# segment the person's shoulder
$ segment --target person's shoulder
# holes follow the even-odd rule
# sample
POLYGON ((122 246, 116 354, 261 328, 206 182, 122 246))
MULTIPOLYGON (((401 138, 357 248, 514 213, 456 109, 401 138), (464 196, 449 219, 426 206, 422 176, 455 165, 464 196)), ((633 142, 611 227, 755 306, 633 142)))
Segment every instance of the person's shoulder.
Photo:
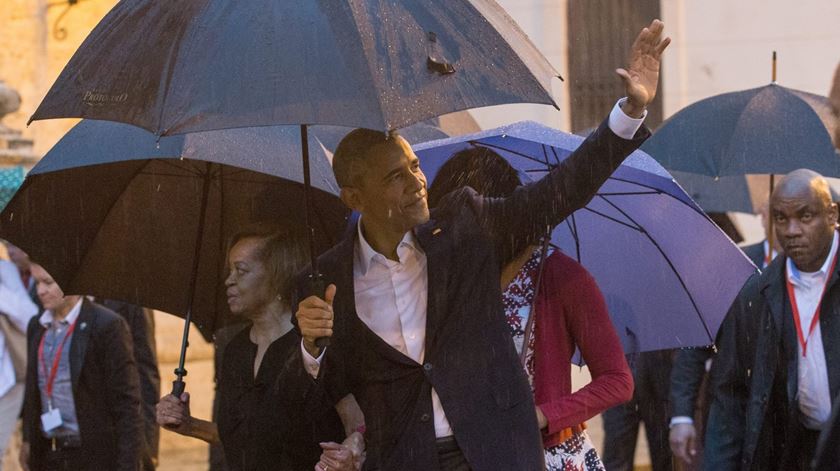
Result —
POLYGON ((546 264, 545 273, 553 277, 564 281, 563 286, 578 287, 586 285, 596 285, 594 278, 586 268, 576 260, 558 249, 553 252, 546 260, 546 264))
POLYGON ((94 324, 103 328, 115 328, 121 325, 125 326, 127 330, 127 324, 124 318, 114 311, 102 305, 88 299, 84 299, 81 306, 80 317, 82 316, 89 317, 94 324))
POLYGON ((29 320, 27 328, 27 335, 29 336, 40 327, 40 320, 42 313, 38 313, 29 320))
POLYGON ((444 219, 452 217, 458 217, 465 211, 473 210, 480 205, 483 198, 476 190, 469 186, 465 186, 453 191, 442 197, 438 205, 432 211, 432 219, 444 219))
POLYGON ((0 271, 11 271, 18 272, 17 266, 12 262, 10 260, 0 259, 0 271))
POLYGON ((223 364, 229 362, 241 362, 241 359, 250 357, 250 352, 254 345, 250 338, 250 333, 252 325, 250 322, 243 325, 239 331, 234 335, 224 348, 223 360, 223 364))
MULTIPOLYGON (((4 259, 0 259, 0 282, 7 284, 7 280, 20 279, 19 271, 16 265, 12 262, 4 259)), ((21 287, 23 286, 21 281, 21 287)))

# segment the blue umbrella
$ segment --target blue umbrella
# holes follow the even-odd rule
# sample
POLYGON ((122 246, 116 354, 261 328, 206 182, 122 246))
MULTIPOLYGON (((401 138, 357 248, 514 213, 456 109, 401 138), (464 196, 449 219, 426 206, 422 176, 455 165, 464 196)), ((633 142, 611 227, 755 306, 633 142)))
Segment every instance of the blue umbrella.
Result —
MULTIPOLYGON (((605 296, 613 321, 626 353, 711 344, 732 301, 755 268, 743 254, 701 210, 661 166, 643 152, 637 151, 630 156, 602 187, 591 202, 553 230, 552 240, 559 248, 582 263, 594 276, 605 296)), ((530 122, 523 122, 475 134, 425 143, 414 147, 425 173, 431 181, 441 166, 454 152, 473 146, 484 146, 497 151, 525 176, 532 179, 542 178, 548 169, 560 164, 584 139, 530 122)))
POLYGON ((799 168, 808 168, 826 176, 840 176, 840 160, 831 140, 831 133, 836 125, 830 105, 825 97, 783 87, 774 83, 767 86, 710 97, 689 106, 670 117, 641 148, 668 169, 716 177, 721 176, 755 174, 784 174, 799 168))

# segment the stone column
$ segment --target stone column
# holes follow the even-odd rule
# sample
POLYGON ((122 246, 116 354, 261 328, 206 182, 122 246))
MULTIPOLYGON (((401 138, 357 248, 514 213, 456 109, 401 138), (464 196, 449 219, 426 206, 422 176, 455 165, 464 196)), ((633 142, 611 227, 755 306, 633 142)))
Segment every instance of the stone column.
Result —
POLYGON ((37 161, 38 157, 33 151, 33 140, 24 137, 21 132, 3 124, 2 120, 6 115, 17 112, 20 108, 21 104, 21 97, 19 93, 0 80, 0 166, 22 165, 27 168, 31 168, 37 161))

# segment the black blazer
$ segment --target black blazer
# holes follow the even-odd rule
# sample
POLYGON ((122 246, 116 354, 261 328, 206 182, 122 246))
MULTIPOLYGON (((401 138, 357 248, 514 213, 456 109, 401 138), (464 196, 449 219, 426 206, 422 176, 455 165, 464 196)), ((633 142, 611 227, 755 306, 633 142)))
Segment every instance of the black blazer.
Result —
MULTIPOLYGON (((143 425, 140 413, 140 393, 137 371, 132 351, 132 341, 125 321, 112 311, 84 299, 70 345, 70 361, 74 400, 81 438, 81 450, 85 465, 83 469, 100 471, 111 470, 135 471, 139 469, 143 444, 143 425)), ((42 461, 50 443, 43 436, 40 421, 42 408, 38 385, 37 352, 39 343, 44 331, 36 316, 30 321, 27 333, 28 343, 28 359, 23 416, 24 440, 30 443, 30 470, 35 471, 46 470, 42 461)))
MULTIPOLYGON (((543 469, 543 451, 531 392, 504 318, 499 283, 501 266, 514 255, 511 239, 536 241, 548 226, 556 225, 572 212, 585 205, 610 174, 650 133, 643 127, 633 140, 620 139, 604 123, 560 166, 539 182, 520 188, 507 199, 484 199, 468 188, 449 195, 432 213, 430 221, 415 228, 416 236, 427 257, 428 293, 425 363, 419 364, 391 347, 367 327, 356 314, 353 281, 355 231, 318 260, 326 282, 336 284, 334 336, 326 352, 319 378, 335 401, 353 392, 366 417, 367 469, 434 471, 439 468, 432 415, 431 388, 437 391, 458 444, 473 471, 506 470, 526 471, 543 469)), ((302 276, 300 287, 305 286, 306 276, 302 276)))
MULTIPOLYGON (((706 434, 704 466, 708 470, 731 469, 753 470, 776 469, 783 458, 781 443, 795 447, 798 406, 795 399, 798 388, 796 334, 792 327, 792 313, 785 286, 785 257, 779 256, 760 274, 750 278, 735 301, 719 331, 718 352, 710 376, 713 397, 706 434)), ((840 390, 840 342, 836 341, 840 336, 840 269, 830 275, 829 284, 823 297, 820 324, 828 372, 830 396, 836 398, 840 390)))
POLYGON ((154 319, 152 311, 137 305, 120 301, 105 299, 97 299, 96 302, 120 315, 128 325, 132 340, 134 357, 138 372, 141 397, 141 413, 143 422, 145 445, 143 455, 144 469, 149 470, 154 469, 152 458, 158 458, 160 428, 156 421, 156 406, 160 397, 160 376, 156 354, 156 347, 154 325, 154 319))

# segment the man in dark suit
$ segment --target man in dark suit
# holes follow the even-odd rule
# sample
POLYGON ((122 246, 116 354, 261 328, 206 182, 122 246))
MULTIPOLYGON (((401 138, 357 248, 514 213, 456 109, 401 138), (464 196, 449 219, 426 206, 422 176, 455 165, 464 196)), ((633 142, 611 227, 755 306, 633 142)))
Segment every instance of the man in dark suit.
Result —
POLYGON ((836 227, 838 215, 825 179, 810 170, 798 170, 782 178, 771 198, 771 212, 775 233, 784 253, 770 264, 764 272, 749 279, 731 308, 720 330, 717 343, 719 350, 711 371, 712 403, 706 435, 705 469, 788 470, 807 469, 814 455, 819 431, 831 414, 831 400, 840 390, 840 295, 836 262, 838 242, 836 227))
POLYGON ((141 410, 144 423, 144 436, 146 443, 143 454, 143 470, 148 471, 155 469, 158 458, 159 440, 160 429, 156 421, 155 407, 160 397, 160 376, 156 354, 155 330, 154 319, 152 310, 129 303, 106 299, 97 299, 96 302, 120 315, 127 322, 132 339, 133 352, 138 371, 141 396, 141 410))
POLYGON ((34 471, 75 470, 115 470, 136 471, 140 468, 143 443, 143 425, 140 414, 140 392, 137 371, 132 351, 132 341, 125 321, 113 312, 80 296, 66 296, 47 272, 37 264, 32 264, 32 273, 38 283, 38 294, 45 308, 44 313, 32 319, 27 332, 29 357, 23 416, 24 442, 22 446, 20 460, 25 469, 34 471))
MULTIPOLYGON (((544 466, 539 429, 545 418, 535 404, 503 315, 500 286, 500 268, 513 257, 511 240, 531 239, 535 244, 544 231, 587 203, 606 178, 650 133, 639 129, 646 108, 657 88, 660 55, 670 40, 661 38, 663 24, 657 20, 642 32, 634 43, 628 70, 619 69, 629 98, 618 103, 609 118, 565 161, 541 181, 522 187, 508 199, 484 199, 468 188, 449 195, 430 216, 426 199, 426 180, 408 143, 401 137, 368 130, 353 130, 338 146, 333 163, 343 202, 362 215, 352 235, 318 259, 328 286, 324 297, 310 296, 300 302, 297 317, 303 337, 305 367, 322 382, 335 401, 352 392, 366 415, 367 469, 434 470, 539 470, 544 466), (331 336, 331 345, 322 351, 314 340, 331 336)), ((320 469, 333 468, 331 461, 321 461, 320 469)))

